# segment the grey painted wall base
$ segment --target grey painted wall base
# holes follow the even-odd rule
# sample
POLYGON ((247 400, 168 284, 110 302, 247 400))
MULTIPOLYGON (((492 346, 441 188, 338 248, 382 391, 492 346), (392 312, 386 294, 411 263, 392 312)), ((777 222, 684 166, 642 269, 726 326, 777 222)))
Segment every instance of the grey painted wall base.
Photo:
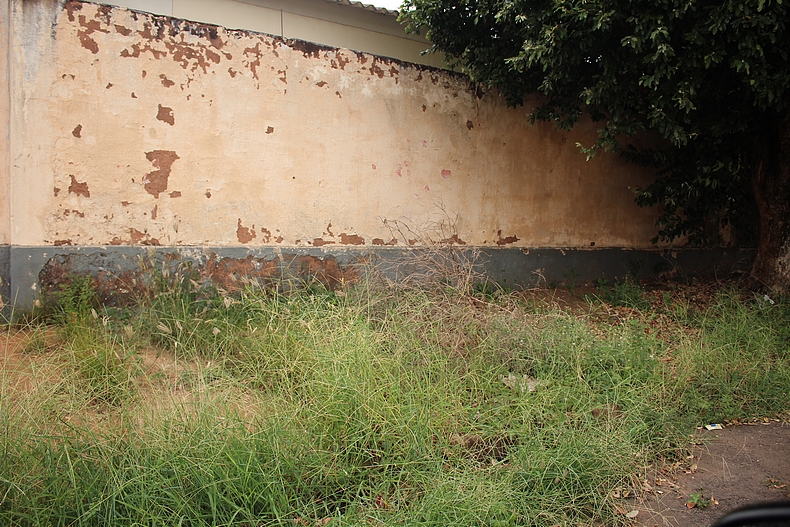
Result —
POLYGON ((11 257, 11 246, 7 245, 0 245, 0 307, 5 311, 11 297, 11 265, 10 261, 11 257))
POLYGON ((42 291, 55 289, 73 273, 89 273, 104 285, 107 299, 112 300, 113 292, 128 293, 138 281, 134 278, 155 268, 185 266, 202 280, 228 288, 254 283, 262 285, 292 277, 312 276, 331 286, 357 279, 371 266, 393 281, 450 278, 454 275, 485 276, 501 285, 515 287, 532 287, 573 282, 579 284, 601 279, 612 281, 630 276, 640 280, 654 279, 663 276, 724 278, 735 272, 747 272, 756 252, 751 249, 687 249, 665 250, 592 249, 446 248, 441 249, 359 248, 197 247, 85 246, 0 246, 0 291, 8 314, 10 305, 16 310, 27 311, 34 307, 42 291))

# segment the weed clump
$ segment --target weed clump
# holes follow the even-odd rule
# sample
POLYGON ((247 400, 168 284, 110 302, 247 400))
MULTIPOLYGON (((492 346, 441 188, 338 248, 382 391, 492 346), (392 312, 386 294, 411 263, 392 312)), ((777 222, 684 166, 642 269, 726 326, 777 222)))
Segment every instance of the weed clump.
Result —
POLYGON ((649 303, 645 297, 645 291, 637 282, 630 278, 615 282, 613 286, 609 287, 603 285, 601 298, 604 302, 616 306, 621 306, 641 310, 649 308, 649 303))

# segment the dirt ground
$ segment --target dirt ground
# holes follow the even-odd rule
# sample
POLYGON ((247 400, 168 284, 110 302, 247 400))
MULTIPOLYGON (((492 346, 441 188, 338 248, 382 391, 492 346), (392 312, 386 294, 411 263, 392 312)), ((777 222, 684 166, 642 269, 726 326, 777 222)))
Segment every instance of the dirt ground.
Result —
POLYGON ((638 509, 637 525, 648 527, 694 527, 711 525, 729 511, 751 504, 775 501, 790 500, 790 423, 772 422, 727 426, 722 430, 709 431, 704 429, 694 435, 703 443, 695 446, 688 466, 672 470, 667 469, 655 475, 652 491, 638 509), (702 506, 689 507, 688 502, 698 495, 702 506))

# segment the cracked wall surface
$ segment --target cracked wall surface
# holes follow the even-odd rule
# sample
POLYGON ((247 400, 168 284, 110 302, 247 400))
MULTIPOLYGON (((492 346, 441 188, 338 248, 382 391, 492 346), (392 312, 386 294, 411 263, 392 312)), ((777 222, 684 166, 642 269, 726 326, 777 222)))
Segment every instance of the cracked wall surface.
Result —
POLYGON ((330 247, 418 246, 439 241, 458 245, 492 247, 650 247, 655 211, 634 206, 631 187, 648 182, 650 174, 605 153, 588 162, 575 145, 593 141, 594 123, 584 123, 568 134, 548 124, 529 125, 525 108, 509 109, 495 92, 484 90, 459 74, 363 53, 87 3, 18 0, 14 4, 11 155, 11 244, 31 246, 108 245, 330 247))

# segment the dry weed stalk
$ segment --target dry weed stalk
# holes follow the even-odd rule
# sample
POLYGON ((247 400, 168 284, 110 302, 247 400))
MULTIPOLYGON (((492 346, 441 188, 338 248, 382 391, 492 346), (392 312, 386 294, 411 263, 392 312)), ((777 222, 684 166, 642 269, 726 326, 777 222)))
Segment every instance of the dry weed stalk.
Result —
POLYGON ((410 247, 409 253, 390 256, 383 254, 380 258, 384 279, 389 287, 418 287, 425 288, 450 287, 463 294, 470 293, 475 286, 487 280, 480 262, 481 250, 477 247, 469 247, 459 236, 457 228, 458 216, 451 216, 440 202, 436 204, 443 216, 438 222, 431 222, 420 228, 403 219, 394 220, 382 219, 383 225, 389 229, 392 238, 410 247))

